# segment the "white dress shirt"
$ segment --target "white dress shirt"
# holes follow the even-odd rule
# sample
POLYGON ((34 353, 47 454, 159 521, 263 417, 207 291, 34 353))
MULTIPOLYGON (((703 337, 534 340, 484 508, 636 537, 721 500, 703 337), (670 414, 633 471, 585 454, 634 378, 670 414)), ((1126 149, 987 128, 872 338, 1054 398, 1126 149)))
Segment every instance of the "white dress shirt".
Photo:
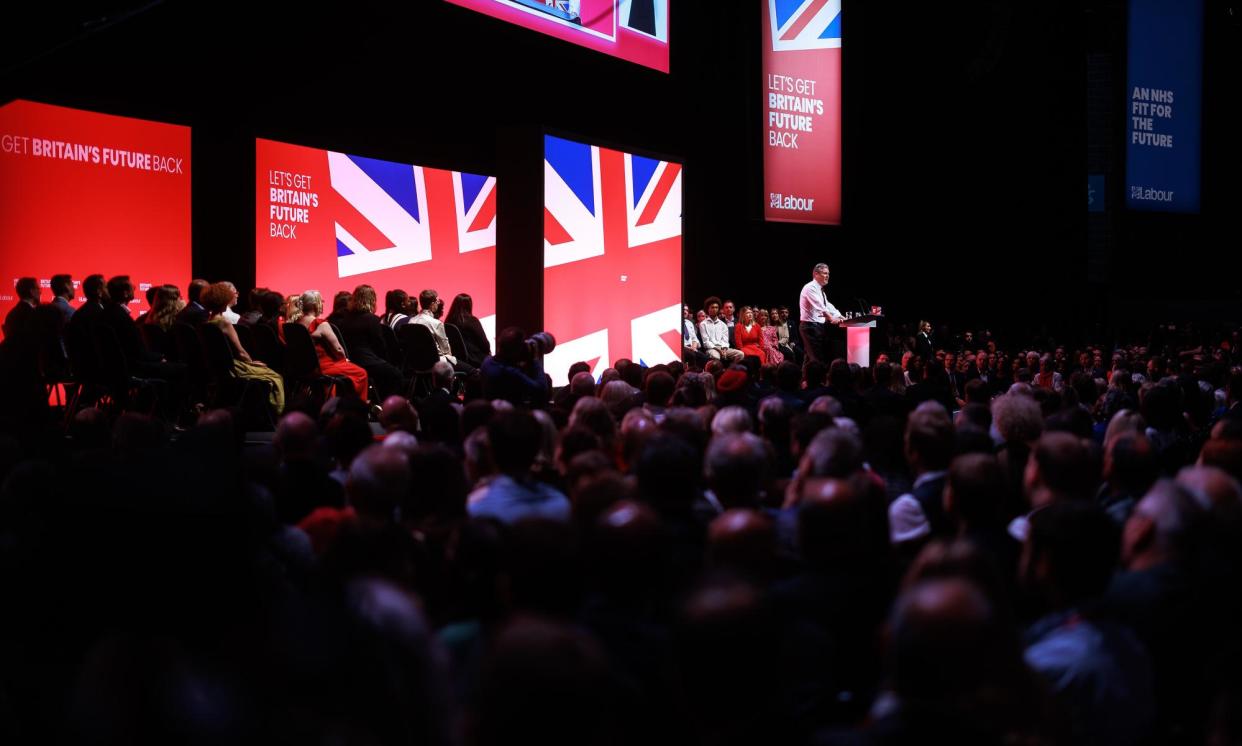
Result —
POLYGON ((443 322, 437 319, 428 311, 423 311, 411 318, 409 322, 422 324, 430 329, 435 340, 441 360, 454 364, 458 361, 451 353, 451 348, 443 322))
POLYGON ((812 279, 802 289, 799 302, 800 312, 800 321, 805 322, 835 322, 843 318, 841 313, 826 299, 823 289, 816 280, 812 279))
POLYGON ((683 347, 694 349, 698 349, 700 345, 698 337, 695 328, 693 319, 683 319, 683 347))
POLYGON ((725 321, 719 317, 713 319, 709 316, 701 323, 699 328, 704 350, 719 349, 729 349, 728 334, 728 327, 725 321))

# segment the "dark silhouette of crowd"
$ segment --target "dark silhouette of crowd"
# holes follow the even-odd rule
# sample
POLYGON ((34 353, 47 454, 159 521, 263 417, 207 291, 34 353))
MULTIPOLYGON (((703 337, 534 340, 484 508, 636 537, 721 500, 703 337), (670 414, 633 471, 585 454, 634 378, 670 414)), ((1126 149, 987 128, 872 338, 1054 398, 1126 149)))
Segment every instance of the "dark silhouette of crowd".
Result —
POLYGON ((1102 346, 1025 340, 911 324, 882 331, 871 365, 799 363, 797 334, 762 334, 781 355, 700 356, 649 367, 618 359, 598 379, 584 361, 556 388, 543 373, 539 350, 519 328, 471 342, 461 356, 441 351, 438 295, 394 296, 381 317, 373 290, 350 293, 322 322, 337 328, 311 339, 323 363, 354 362, 367 378, 307 373, 292 362, 301 336, 292 297, 323 305, 319 294, 254 293, 247 309, 224 283, 157 287, 142 325, 129 319, 129 280, 56 276, 50 286, 71 315, 23 280, 4 328, 0 451, 0 742, 100 744, 1227 744, 1242 741, 1242 365, 1237 330, 1160 327, 1137 339, 1102 346))

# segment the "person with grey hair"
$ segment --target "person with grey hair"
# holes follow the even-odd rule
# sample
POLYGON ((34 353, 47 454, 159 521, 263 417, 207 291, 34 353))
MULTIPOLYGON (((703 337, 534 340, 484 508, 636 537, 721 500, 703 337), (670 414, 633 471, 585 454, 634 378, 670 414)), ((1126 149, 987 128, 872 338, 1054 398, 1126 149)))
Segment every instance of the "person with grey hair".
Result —
POLYGON ((1211 694, 1205 679, 1201 605, 1196 596, 1196 574, 1198 569, 1194 554, 1200 543, 1205 512, 1188 489, 1169 479, 1161 479, 1141 498, 1126 524, 1121 546, 1121 571, 1114 576, 1102 603, 1107 613, 1133 631, 1146 648, 1152 660, 1156 686, 1157 741, 1170 741, 1176 733, 1189 733, 1200 726, 1207 714, 1202 707, 1211 694))
POLYGON ((864 468, 862 441, 855 435, 833 427, 821 431, 810 441, 802 455, 794 478, 787 487, 783 507, 787 509, 797 507, 805 484, 812 479, 827 477, 844 479, 864 468))
POLYGON ((718 412, 712 420, 711 429, 713 434, 736 433, 751 432, 753 428, 753 421, 749 413, 744 407, 735 405, 725 407, 718 412))
POLYGON ((455 372, 453 366, 445 360, 439 360, 431 368, 432 382, 432 392, 427 397, 448 403, 456 403, 457 397, 453 394, 454 376, 455 372))
POLYGON ((805 351, 804 370, 807 363, 817 361, 827 365, 836 357, 832 349, 838 346, 836 338, 841 330, 837 329, 833 326, 844 320, 843 314, 832 304, 828 301, 826 289, 830 274, 829 266, 824 263, 819 263, 814 266, 812 279, 802 287, 799 300, 800 320, 800 331, 805 351))
POLYGON ((399 520, 399 507, 411 485, 411 477, 406 452, 399 448, 387 448, 382 445, 372 445, 361 452, 351 463, 345 486, 346 496, 349 502, 360 515, 387 522, 399 520))
POLYGON ((736 508, 760 508, 766 480, 769 474, 769 450, 762 438, 750 432, 716 434, 709 444, 704 462, 704 475, 707 485, 722 508, 726 510, 736 508))

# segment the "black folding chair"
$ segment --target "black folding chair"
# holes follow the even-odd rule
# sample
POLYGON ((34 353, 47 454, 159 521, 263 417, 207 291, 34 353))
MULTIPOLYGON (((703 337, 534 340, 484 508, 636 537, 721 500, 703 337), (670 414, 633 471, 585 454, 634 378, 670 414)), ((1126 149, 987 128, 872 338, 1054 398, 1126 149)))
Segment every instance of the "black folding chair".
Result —
POLYGON ((258 425, 273 429, 275 424, 273 414, 268 403, 271 387, 268 381, 237 376, 234 369, 234 354, 227 338, 219 327, 209 322, 198 328, 209 384, 212 407, 237 406, 241 409, 247 425, 258 425))
POLYGON ((291 322, 284 325, 283 330, 286 342, 285 353, 286 370, 285 375, 291 393, 305 394, 320 407, 330 391, 337 395, 357 395, 348 378, 323 374, 309 329, 300 324, 291 322))
POLYGON ((430 329, 419 323, 407 323, 401 328, 399 339, 402 352, 401 369, 403 373, 411 376, 411 396, 417 397, 420 383, 424 386, 424 396, 430 394, 432 389, 432 368, 440 358, 435 340, 430 329))
POLYGON ((115 413, 129 409, 130 405, 144 392, 150 394, 150 406, 143 408, 146 415, 156 411, 159 397, 159 389, 167 384, 165 380, 154 378, 142 378, 132 375, 129 365, 114 330, 105 324, 95 324, 90 333, 98 367, 98 380, 115 413))
POLYGON ((252 347, 245 347, 252 357, 265 363, 270 367, 281 372, 285 371, 285 346, 280 340, 274 328, 268 324, 260 323, 251 327, 252 347))
POLYGON ((262 359, 257 354, 253 332, 253 326, 238 324, 234 324, 234 330, 243 349, 254 359, 262 359))
POLYGON ((474 362, 470 360, 467 347, 465 343, 464 338, 460 330, 456 325, 445 323, 444 326, 452 354, 457 360, 467 362, 474 365, 474 362))
POLYGON ((172 328, 172 335, 178 361, 187 366, 187 380, 192 402, 207 402, 208 374, 207 365, 197 327, 186 323, 175 323, 172 328))

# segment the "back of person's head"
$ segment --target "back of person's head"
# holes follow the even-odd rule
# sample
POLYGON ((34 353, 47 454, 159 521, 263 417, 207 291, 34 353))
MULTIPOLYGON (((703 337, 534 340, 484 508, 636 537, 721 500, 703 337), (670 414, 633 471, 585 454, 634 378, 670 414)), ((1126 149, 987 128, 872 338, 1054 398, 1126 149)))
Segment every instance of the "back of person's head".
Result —
POLYGON ((133 296, 133 286, 128 275, 119 275, 109 279, 107 283, 107 290, 109 298, 113 303, 122 304, 127 303, 133 296))
POLYGON ((905 448, 909 459, 923 471, 937 471, 947 469, 955 451, 954 427, 943 408, 935 404, 936 408, 923 411, 917 410, 911 414, 907 422, 905 437, 905 448))
POLYGON ((1119 556, 1119 533, 1115 523, 1100 509, 1091 503, 1062 501, 1053 503, 1029 515, 1029 528, 1023 560, 1023 578, 1044 592, 1057 608, 1073 607, 1099 597, 1109 585, 1119 556))
POLYGON ((600 398, 581 398, 575 404, 570 416, 569 426, 582 426, 592 431, 600 440, 605 449, 611 449, 616 439, 616 423, 606 404, 600 398))
POLYGON ((967 403, 959 412, 954 423, 956 427, 960 428, 964 426, 972 427, 986 432, 990 429, 992 422, 992 412, 985 403, 967 403))
POLYGON ((966 527, 975 528, 993 527, 999 524, 1002 518, 1001 510, 1006 488, 1005 475, 995 456, 988 454, 972 453, 956 457, 950 466, 946 485, 945 508, 966 527))
POLYGON ((1124 432, 1107 442, 1104 460, 1104 477, 1115 487, 1132 497, 1136 498, 1146 493, 1159 476, 1160 465, 1155 452, 1149 440, 1140 432, 1124 432))
MULTIPOLYGON (((82 284, 83 295, 89 300, 100 300, 104 297, 106 290, 105 280, 103 274, 93 274, 87 276, 82 284)), ((199 292, 206 285, 206 282, 201 280, 195 280, 203 284, 196 287, 199 292)), ((191 300, 197 301, 198 297, 198 292, 193 292, 191 294, 191 300)), ((193 291, 196 286, 192 283, 191 288, 193 291)))
POLYGON ((965 400, 968 405, 975 404, 986 406, 990 400, 990 395, 987 383, 979 379, 974 379, 967 382, 964 390, 965 400))
MULTIPOLYGON (((817 388, 824 385, 828 372, 828 365, 823 362, 818 360, 807 362, 805 372, 805 381, 807 389, 817 388)), ((798 387, 796 384, 792 389, 786 389, 781 383, 780 372, 778 368, 778 384, 783 391, 797 391, 798 387)), ((793 366, 797 370, 797 365, 791 361, 786 361, 782 365, 783 368, 786 364, 793 366)), ((799 369, 799 384, 801 381, 801 372, 799 369)))
POLYGON ((829 370, 829 383, 832 388, 839 391, 848 391, 853 389, 853 375, 848 363, 846 360, 838 358, 832 361, 829 370))
POLYGON ((1123 538, 1122 561, 1130 565, 1146 554, 1152 561, 1174 561, 1186 559, 1192 550, 1206 507, 1199 504, 1190 490, 1171 479, 1162 479, 1154 484, 1136 505, 1128 520, 1123 538))
POLYGON ((359 514, 379 520, 392 521, 398 517, 399 508, 410 488, 411 480, 408 459, 403 449, 387 448, 381 445, 372 445, 362 451, 351 462, 345 487, 348 499, 359 514))
POLYGON ((336 314, 343 313, 347 311, 353 295, 348 291, 338 291, 333 298, 332 314, 336 314))
POLYGON ((409 303, 409 296, 407 292, 401 289, 393 289, 386 292, 385 297, 385 310, 386 314, 400 314, 405 312, 409 303))
POLYGON ((677 383, 669 373, 661 371, 656 371, 647 376, 645 383, 646 402, 653 406, 664 407, 669 404, 677 383))
POLYGON ((523 359, 525 351, 525 333, 520 327, 507 327, 500 332, 496 344, 496 356, 500 361, 514 366, 523 359))
POLYGON ((436 291, 432 289, 423 289, 419 295, 419 304, 420 310, 428 310, 434 307, 438 299, 438 295, 436 291))
POLYGON ((636 481, 640 497, 651 504, 661 513, 671 512, 680 513, 688 510, 698 494, 700 482, 701 460, 699 453, 686 441, 671 435, 662 434, 650 440, 640 456, 635 469, 636 481))
POLYGON ((886 363, 877 363, 872 369, 872 377, 876 388, 883 389, 887 389, 891 384, 893 376, 893 370, 892 366, 886 363))
POLYGON ((833 418, 843 417, 845 412, 844 407, 838 399, 829 395, 822 395, 815 398, 807 408, 807 412, 826 415, 833 418))
POLYGON ((711 429, 714 434, 735 433, 749 433, 753 428, 753 423, 749 412, 743 407, 736 405, 730 405, 718 411, 712 421, 711 429))
POLYGON ((539 450, 541 439, 541 426, 534 416, 526 411, 514 409, 497 413, 486 426, 493 457, 497 467, 502 473, 512 476, 526 475, 532 467, 539 450))
POLYGON ((258 300, 258 309, 264 319, 275 319, 280 315, 282 306, 284 303, 284 296, 277 291, 267 290, 261 294, 258 300))
POLYGON ((1069 433, 1051 432, 1040 437, 1030 457, 1034 472, 1028 476, 1028 482, 1034 481, 1038 484, 1028 484, 1028 488, 1039 486, 1051 491, 1056 499, 1089 500, 1100 482, 1101 464, 1099 450, 1088 441, 1069 433))
POLYGON ((37 279, 33 277, 22 277, 16 280, 14 287, 17 298, 22 299, 33 299, 36 295, 39 288, 39 284, 37 279))
POLYGON ((1183 421, 1182 414, 1182 391, 1175 385, 1163 382, 1148 389, 1145 395, 1141 397, 1141 407, 1142 413, 1149 427, 1158 431, 1165 432, 1172 431, 1183 421))
POLYGON ((585 483, 576 491, 575 516, 583 509, 587 536, 587 555, 593 581, 602 591, 615 600, 649 597, 664 584, 662 577, 667 568, 668 536, 657 513, 649 506, 641 502, 622 498, 602 507, 599 498, 613 495, 624 481, 615 474, 606 474, 585 483))
POLYGON ((50 288, 54 296, 61 296, 72 292, 73 286, 71 275, 67 274, 57 274, 52 276, 50 283, 50 288))
POLYGON ((284 461, 306 461, 315 457, 318 443, 318 428, 314 420, 304 413, 293 411, 282 417, 276 428, 273 444, 277 452, 284 461))
POLYGON ((769 458, 768 450, 763 440, 750 432, 717 434, 709 444, 704 465, 704 476, 724 508, 758 508, 768 474, 769 458))
POLYGON ((793 411, 784 400, 776 396, 769 396, 760 401, 758 410, 759 432, 777 448, 788 448, 793 415, 793 411))
POLYGON ((373 287, 368 284, 361 284, 356 287, 349 301, 349 311, 353 313, 363 313, 374 314, 376 309, 377 301, 376 293, 373 287))
POLYGON ((396 430, 403 430, 410 433, 418 431, 419 420, 417 412, 408 399, 399 395, 391 395, 383 401, 379 417, 380 424, 386 432, 392 432, 396 430))
POLYGON ((623 417, 619 430, 621 445, 620 451, 623 462, 627 468, 636 462, 647 442, 659 432, 659 428, 652 416, 645 409, 632 409, 623 417))
POLYGON ((1004 441, 1008 443, 1030 443, 1038 439, 1043 430, 1043 418, 1039 405, 1032 397, 1019 393, 1011 392, 995 399, 991 404, 993 420, 997 430, 1004 441))
POLYGON ((1235 479, 1242 480, 1242 438, 1222 437, 1212 439, 1203 444, 1199 461, 1206 466, 1216 466, 1228 473, 1235 479))
MULTIPOLYGON (((464 325, 473 315, 473 301, 471 296, 466 293, 459 293, 454 298, 450 305, 448 313, 446 317, 447 322, 460 326, 464 325)), ((573 374, 571 365, 571 378, 573 374)))
POLYGON ((206 310, 212 313, 220 313, 227 309, 233 297, 232 285, 224 282, 218 282, 210 285, 201 292, 199 302, 206 310))
POLYGON ((831 477, 842 478, 850 476, 863 467, 863 455, 862 444, 858 436, 838 428, 834 427, 819 432, 809 443, 803 455, 799 468, 799 475, 804 478, 821 477, 831 477))
POLYGON ((413 489, 407 492, 403 504, 402 517, 404 521, 415 523, 431 518, 442 520, 462 518, 466 515, 467 485, 461 459, 446 447, 440 444, 421 444, 408 457, 413 489))
POLYGON ((855 474, 847 478, 833 477, 814 477, 801 482, 797 512, 798 530, 798 546, 803 559, 813 567, 868 573, 885 571, 884 562, 890 549, 886 506, 882 491, 876 493, 877 483, 867 475, 855 474))
POLYGON ((572 626, 520 616, 506 624, 493 639, 491 655, 482 671, 475 717, 472 729, 477 746, 497 746, 516 743, 539 743, 548 746, 600 746, 614 742, 618 726, 618 698, 606 656, 594 639, 572 626))
POLYGON ((985 722, 997 717, 995 695, 1009 688, 1016 673, 1024 670, 1016 638, 1002 622, 993 606, 974 584, 963 578, 941 577, 922 581, 907 589, 895 602, 887 639, 887 666, 896 695, 908 706, 929 708, 943 717, 970 718, 969 731, 984 732, 992 730, 985 722))
POLYGON ((791 393, 795 393, 799 391, 802 377, 801 369, 794 363, 790 361, 785 361, 778 366, 776 376, 777 386, 782 392, 791 393))
POLYGON ((570 379, 570 392, 575 398, 590 397, 595 396, 595 379, 589 371, 581 371, 572 375, 570 379))
POLYGON ((637 390, 627 382, 623 380, 609 381, 600 390, 599 400, 605 405, 614 418, 619 420, 636 402, 637 390))
POLYGON ((708 528, 708 562, 714 570, 731 572, 759 582, 765 581, 773 569, 776 546, 776 534, 774 522, 766 515, 758 510, 747 508, 735 508, 726 510, 712 521, 708 528))

